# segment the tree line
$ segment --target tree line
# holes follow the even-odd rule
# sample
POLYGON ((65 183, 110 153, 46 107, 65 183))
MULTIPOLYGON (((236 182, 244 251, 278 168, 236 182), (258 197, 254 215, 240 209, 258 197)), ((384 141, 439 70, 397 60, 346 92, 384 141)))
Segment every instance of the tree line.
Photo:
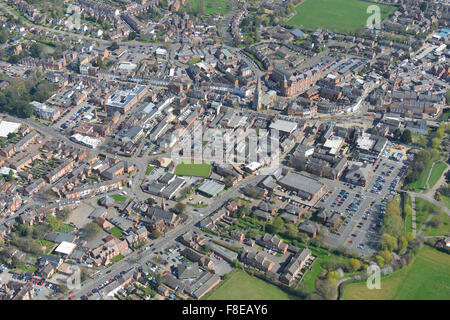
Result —
POLYGON ((43 78, 43 74, 40 72, 34 72, 27 80, 19 79, 11 79, 7 88, 0 92, 0 112, 4 112, 13 115, 24 118, 30 117, 33 113, 33 108, 30 104, 31 101, 45 102, 53 93, 57 88, 56 86, 43 78))

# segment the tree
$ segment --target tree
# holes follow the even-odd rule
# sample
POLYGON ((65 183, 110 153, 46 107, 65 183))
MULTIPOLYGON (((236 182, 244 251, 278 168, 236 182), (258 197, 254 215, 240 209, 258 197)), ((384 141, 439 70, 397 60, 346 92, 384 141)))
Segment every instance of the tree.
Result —
POLYGON ((419 7, 423 13, 424 12, 427 10, 427 3, 428 2, 424 1, 420 3, 419 7))
POLYGON ((42 239, 47 233, 51 231, 51 227, 48 224, 40 223, 36 225, 35 225, 33 229, 32 236, 35 239, 42 239))
POLYGON ((382 256, 378 255, 375 258, 376 262, 380 268, 384 267, 385 263, 384 258, 382 256))
POLYGON ((59 210, 56 213, 56 217, 61 221, 66 221, 70 216, 72 212, 67 208, 63 208, 65 209, 59 210))
POLYGON ((337 295, 337 289, 336 285, 332 283, 328 280, 318 280, 316 283, 316 289, 315 293, 317 294, 324 299, 331 300, 335 299, 337 295))
POLYGON ((407 232, 405 238, 406 236, 406 239, 408 242, 409 243, 414 240, 414 233, 412 232, 407 232))
POLYGON ((404 222, 401 216, 386 215, 384 221, 383 227, 382 228, 382 232, 385 233, 389 234, 395 237, 397 237, 401 236, 404 232, 404 222))
POLYGON ((393 134, 395 139, 400 139, 402 135, 402 134, 401 130, 397 128, 394 132, 393 134))
POLYGON ((150 197, 150 198, 147 199, 147 203, 151 206, 154 205, 155 201, 154 199, 150 197))
POLYGON ((30 229, 25 225, 22 224, 17 227, 17 233, 22 237, 27 237, 30 233, 30 229))
POLYGON ((333 285, 337 285, 336 284, 339 278, 339 275, 337 271, 330 271, 328 274, 327 278, 329 282, 333 284, 333 285))
POLYGON ((404 212, 405 216, 409 216, 412 215, 412 209, 411 205, 407 204, 404 207, 404 212))
POLYGON ((52 231, 56 231, 60 229, 62 225, 61 221, 56 218, 56 217, 52 215, 48 215, 46 219, 47 223, 48 222, 52 229, 52 231))
POLYGON ((443 224, 443 218, 440 216, 435 216, 435 218, 434 216, 430 222, 431 226, 434 228, 438 228, 442 226, 443 224))
POLYGON ((389 234, 385 233, 381 236, 380 244, 383 250, 388 250, 391 252, 397 249, 397 239, 389 234))
POLYGON ((435 138, 432 138, 431 143, 433 148, 438 148, 440 144, 441 140, 437 137, 433 137, 435 138))
POLYGON ((392 200, 388 202, 386 208, 386 215, 396 215, 401 216, 401 210, 399 204, 399 202, 395 200, 392 200))
POLYGON ((176 205, 175 204, 174 210, 177 214, 181 214, 184 213, 185 209, 186 209, 186 205, 183 203, 179 201, 176 205))
POLYGON ((154 230, 152 233, 152 237, 156 239, 160 237, 161 236, 161 232, 157 230, 154 230))
POLYGON ((307 245, 309 244, 310 240, 310 239, 306 234, 302 232, 302 233, 299 234, 300 240, 303 243, 307 245))
POLYGON ((354 272, 360 269, 361 268, 361 264, 359 260, 354 258, 352 258, 348 261, 350 262, 350 266, 353 272, 354 272))
POLYGON ((14 179, 14 174, 13 170, 10 170, 8 176, 8 181, 10 182, 14 182, 15 178, 14 179))
POLYGON ((381 254, 381 255, 383 258, 386 264, 389 264, 391 262, 392 258, 391 252, 390 252, 387 250, 383 250, 381 254))
POLYGON ((95 222, 91 222, 87 224, 86 224, 82 230, 83 232, 83 238, 88 239, 92 239, 97 233, 101 231, 101 230, 100 226, 96 223, 95 222))
POLYGON ((36 58, 40 58, 43 56, 44 52, 44 48, 41 44, 37 43, 33 43, 30 48, 29 52, 30 52, 31 57, 36 58))
POLYGON ((12 64, 17 64, 20 60, 20 56, 18 55, 12 55, 8 58, 8 62, 12 64))
POLYGON ((242 218, 250 214, 250 209, 245 205, 240 205, 242 206, 238 206, 238 208, 235 213, 234 216, 238 218, 242 218))
POLYGON ((412 135, 410 130, 409 129, 405 129, 407 130, 404 130, 401 137, 401 141, 407 144, 410 144, 412 141, 412 135))
POLYGON ((226 176, 228 177, 225 177, 223 181, 227 189, 228 188, 229 188, 233 186, 234 180, 231 176, 226 176))
POLYGON ((408 244, 408 242, 405 236, 401 236, 398 240, 398 246, 399 252, 401 252, 405 250, 408 244))
POLYGON ((267 228, 268 232, 273 233, 278 233, 284 229, 284 222, 282 218, 278 216, 273 219, 272 223, 267 225, 267 228))
POLYGON ((0 34, 0 44, 3 44, 7 42, 8 40, 8 38, 6 34, 4 34, 6 33, 2 31, 0 34))
POLYGON ((134 32, 130 32, 128 36, 128 40, 132 40, 136 39, 137 35, 136 32, 132 31, 134 32))
POLYGON ((294 224, 290 224, 287 226, 287 230, 286 234, 289 238, 294 239, 296 239, 298 236, 298 231, 294 224))

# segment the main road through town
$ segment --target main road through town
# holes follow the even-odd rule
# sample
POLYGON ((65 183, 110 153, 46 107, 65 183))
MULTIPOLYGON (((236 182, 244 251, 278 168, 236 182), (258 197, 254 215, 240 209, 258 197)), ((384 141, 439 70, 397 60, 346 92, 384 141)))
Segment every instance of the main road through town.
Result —
MULTIPOLYGON (((241 195, 240 189, 248 185, 257 185, 265 176, 250 176, 237 185, 232 187, 219 196, 219 198, 206 208, 202 208, 197 212, 190 216, 184 224, 166 233, 164 237, 151 241, 150 245, 157 251, 164 249, 169 244, 183 234, 190 230, 201 220, 212 214, 221 207, 228 201, 241 195)), ((115 263, 111 267, 107 268, 102 271, 102 276, 87 280, 79 290, 75 290, 74 296, 77 299, 96 288, 101 284, 118 275, 123 271, 127 271, 132 268, 136 268, 146 262, 154 253, 150 250, 145 250, 145 248, 141 248, 115 263)))

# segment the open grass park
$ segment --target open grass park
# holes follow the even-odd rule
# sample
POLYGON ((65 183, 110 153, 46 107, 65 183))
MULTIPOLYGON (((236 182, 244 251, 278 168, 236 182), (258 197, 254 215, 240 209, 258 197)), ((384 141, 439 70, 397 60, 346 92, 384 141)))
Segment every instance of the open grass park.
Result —
MULTIPOLYGON (((300 4, 295 8, 296 14, 286 22, 287 24, 296 27, 302 28, 306 30, 314 30, 318 28, 326 28, 331 31, 341 32, 344 33, 353 31, 365 25, 368 18, 372 13, 367 13, 367 8, 375 3, 361 0, 306 0, 300 4)), ((378 3, 376 5, 380 7, 381 19, 383 19, 396 11, 396 7, 378 3)))
POLYGON ((210 174, 211 168, 211 164, 205 163, 186 163, 181 162, 175 169, 175 174, 178 175, 187 176, 208 177, 210 174))
MULTIPOLYGON (((208 15, 219 14, 223 15, 226 14, 230 9, 230 7, 227 0, 204 0, 204 14, 210 14, 208 15)), ((190 4, 189 8, 190 12, 198 12, 198 7, 200 0, 189 0, 190 4)))
POLYGON ((276 286, 258 278, 250 275, 240 269, 236 269, 233 273, 231 273, 229 278, 220 283, 213 291, 205 296, 203 300, 293 300, 297 299, 276 286))
POLYGON ((350 283, 344 285, 342 298, 345 300, 440 300, 447 300, 450 296, 450 274, 448 268, 450 261, 450 255, 446 254, 428 246, 424 246, 419 252, 412 264, 389 275, 381 277, 381 289, 368 289, 365 282, 350 283))

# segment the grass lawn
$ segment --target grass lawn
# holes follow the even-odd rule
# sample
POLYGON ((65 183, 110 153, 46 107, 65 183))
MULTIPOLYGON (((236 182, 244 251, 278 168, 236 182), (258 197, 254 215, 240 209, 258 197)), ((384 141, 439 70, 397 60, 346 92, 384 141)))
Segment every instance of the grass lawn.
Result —
POLYGON ((30 264, 26 265, 26 264, 19 267, 14 270, 13 271, 17 273, 24 273, 28 272, 33 274, 36 270, 38 268, 34 265, 30 264), (29 266, 29 268, 26 267, 29 266))
MULTIPOLYGON (((314 292, 315 290, 315 285, 319 275, 322 269, 322 264, 328 261, 338 259, 342 259, 342 257, 332 254, 328 256, 323 254, 319 254, 317 258, 314 262, 312 266, 312 269, 307 271, 306 272, 301 281, 305 286, 308 290, 308 292, 314 292)), ((316 253, 313 254, 317 255, 316 253)))
POLYGON ((450 209, 450 197, 445 196, 441 195, 441 200, 445 205, 446 207, 450 209))
POLYGON ((149 165, 146 170, 146 173, 144 174, 148 175, 153 171, 154 167, 154 166, 149 165))
POLYGON ((110 264, 117 262, 124 258, 125 257, 121 254, 118 255, 110 260, 110 264))
POLYGON ((110 229, 109 228, 109 233, 113 234, 115 236, 120 239, 122 236, 122 232, 118 227, 114 227, 110 229))
POLYGON ((111 196, 115 201, 116 202, 120 202, 125 201, 128 199, 125 196, 117 194, 112 195, 111 196))
MULTIPOLYGON (((373 13, 366 13, 367 8, 375 3, 358 0, 306 0, 295 8, 297 14, 287 21, 287 24, 305 29, 314 30, 320 27, 329 29, 331 31, 341 32, 345 33, 356 29, 365 25, 367 20, 373 13)), ((391 15, 397 7, 380 4, 378 3, 381 13, 381 19, 391 15)))
MULTIPOLYGON (((204 3, 204 13, 207 14, 219 14, 223 15, 227 13, 230 9, 228 2, 229 1, 223 0, 205 0, 204 3)), ((188 0, 190 1, 190 5, 189 7, 190 11, 194 12, 198 12, 198 6, 199 0, 188 0)))
POLYGON ((345 300, 379 300, 383 299, 390 300, 416 300, 449 299, 450 286, 450 274, 447 267, 450 263, 450 255, 441 252, 428 246, 424 246, 420 251, 412 264, 387 276, 382 276, 381 281, 381 289, 377 289, 369 290, 366 286, 366 282, 351 283, 346 285, 344 289, 342 298, 345 300))
POLYGON ((425 200, 418 197, 415 198, 416 218, 416 230, 419 231, 423 224, 431 213, 436 210, 438 209, 435 205, 426 200, 425 200))
POLYGON ((442 175, 445 170, 447 167, 447 165, 445 163, 441 162, 437 162, 434 166, 431 173, 429 180, 429 188, 433 188, 433 187, 442 175))
POLYGON ((45 247, 45 254, 48 254, 55 248, 56 244, 56 243, 42 239, 43 240, 35 240, 35 242, 39 245, 43 247, 45 247))
POLYGON ((231 274, 229 279, 225 280, 215 289, 210 293, 205 296, 202 300, 295 300, 295 297, 288 294, 278 287, 256 277, 248 275, 247 273, 239 269, 235 269, 235 271, 231 274))
POLYGON ((185 164, 184 162, 180 162, 175 169, 175 174, 178 175, 189 176, 208 177, 210 174, 211 168, 211 164, 205 163, 189 163, 185 164))
POLYGON ((418 180, 407 185, 406 184, 406 189, 409 190, 416 192, 420 192, 424 190, 425 188, 425 186, 428 176, 432 164, 429 164, 423 171, 418 180))
POLYGON ((59 228, 58 232, 62 232, 69 233, 73 231, 74 227, 70 225, 64 224, 59 228))
POLYGON ((430 225, 427 226, 424 231, 424 235, 427 236, 446 236, 450 234, 450 219, 446 212, 441 212, 441 213, 434 215, 430 222, 431 222, 439 217, 441 217, 443 222, 442 226, 437 228, 434 228, 430 225))
POLYGON ((434 162, 439 160, 439 155, 438 153, 429 163, 426 167, 421 174, 420 178, 416 181, 405 186, 405 189, 410 190, 416 192, 420 192, 425 190, 425 185, 432 166, 434 162))

